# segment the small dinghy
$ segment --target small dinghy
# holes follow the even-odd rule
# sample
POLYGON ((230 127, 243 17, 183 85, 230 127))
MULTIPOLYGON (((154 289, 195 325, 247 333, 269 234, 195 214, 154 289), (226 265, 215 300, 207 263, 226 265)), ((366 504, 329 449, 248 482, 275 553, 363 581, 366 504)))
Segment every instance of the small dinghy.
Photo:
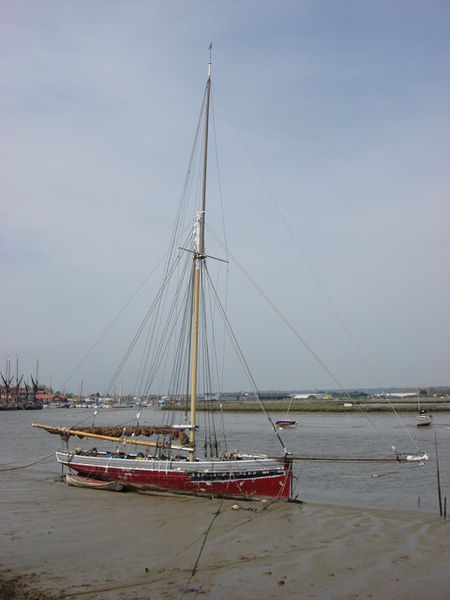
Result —
POLYGON ((70 486, 88 488, 105 490, 114 491, 121 491, 124 486, 120 483, 112 481, 105 481, 101 480, 74 474, 68 473, 66 476, 66 483, 70 486))

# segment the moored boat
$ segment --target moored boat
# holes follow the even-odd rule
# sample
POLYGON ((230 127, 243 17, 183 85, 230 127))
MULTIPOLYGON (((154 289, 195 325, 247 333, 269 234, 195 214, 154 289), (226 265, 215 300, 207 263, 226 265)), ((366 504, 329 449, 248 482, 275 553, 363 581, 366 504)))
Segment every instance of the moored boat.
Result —
MULTIPOLYGON (((94 427, 83 430, 33 424, 33 426, 61 436, 66 441, 72 436, 91 438, 119 443, 123 448, 128 444, 145 447, 145 452, 133 453, 129 454, 121 451, 107 452, 100 452, 95 449, 84 451, 79 448, 73 451, 56 452, 57 461, 82 476, 81 482, 97 481, 117 483, 139 491, 153 491, 247 499, 288 499, 292 493, 291 462, 288 455, 280 457, 269 457, 265 455, 247 455, 234 452, 230 452, 214 460, 199 458, 189 461, 187 456, 179 456, 183 451, 187 453, 191 451, 191 447, 168 442, 154 442, 133 437, 116 437, 105 433, 114 433, 113 428, 94 427), (170 456, 173 450, 179 453, 175 459, 170 456)), ((145 437, 150 432, 161 435, 171 428, 139 428, 145 437)), ((170 436, 183 442, 187 435, 178 427, 172 429, 170 436)))
MULTIPOLYGON (((123 367, 141 335, 146 341, 137 379, 143 384, 144 395, 148 395, 158 376, 167 387, 167 407, 162 407, 163 423, 159 425, 139 425, 140 411, 134 425, 78 427, 64 427, 36 424, 32 425, 60 436, 67 445, 66 450, 56 452, 57 461, 69 469, 69 475, 76 474, 72 481, 92 487, 110 483, 145 492, 160 492, 241 499, 290 500, 293 496, 292 460, 331 460, 327 457, 291 456, 280 435, 279 429, 294 428, 297 422, 286 417, 275 423, 265 408, 263 400, 241 351, 209 271, 210 263, 228 261, 207 254, 205 244, 206 196, 209 112, 211 87, 211 63, 210 59, 202 110, 190 163, 160 289, 108 386, 107 391, 113 388, 123 367), (211 319, 221 315, 225 331, 254 390, 254 394, 267 418, 275 440, 282 447, 278 455, 242 452, 228 449, 225 434, 221 447, 218 432, 219 424, 215 423, 216 407, 212 406, 201 430, 196 415, 197 399, 201 396, 203 402, 211 404, 222 382, 217 357, 217 330, 211 319), (195 172, 202 171, 199 204, 196 208, 193 227, 182 222, 186 213, 185 197, 188 191, 198 187, 188 178, 195 172), (98 441, 115 447, 111 450, 97 448, 69 450, 70 437, 98 441), (173 419, 175 411, 170 410, 177 403, 185 421, 178 425, 173 419), (193 157, 202 154, 201 170, 192 168, 193 157), (203 132, 203 147, 198 151, 199 131, 203 132), (172 284, 173 298, 169 298, 169 285, 172 284), (185 236, 188 229, 192 232, 186 241, 185 236)), ((416 460, 399 454, 395 451, 389 461, 416 460)))
POLYGON ((293 429, 296 427, 297 423, 295 420, 289 419, 280 419, 275 422, 276 425, 278 429, 293 429))
POLYGON ((420 401, 420 397, 419 390, 417 387, 417 395, 418 413, 416 417, 416 426, 427 426, 431 425, 433 420, 431 412, 421 408, 420 401))
POLYGON ((288 418, 291 408, 294 395, 291 395, 289 403, 286 414, 284 419, 280 419, 275 422, 277 428, 280 429, 293 429, 295 428, 297 424, 296 420, 290 419, 288 418))
POLYGON ((427 412, 423 409, 421 409, 416 417, 416 426, 427 426, 431 425, 433 421, 432 414, 429 412, 427 412))
POLYGON ((139 491, 172 492, 185 494, 246 499, 288 499, 290 492, 290 464, 286 461, 268 458, 264 456, 235 456, 232 460, 198 461, 194 462, 154 458, 138 458, 134 455, 128 455, 124 458, 100 453, 94 456, 87 454, 76 454, 56 452, 57 461, 82 475, 75 480, 76 484, 84 483, 84 487, 94 487, 98 489, 110 489, 107 484, 120 485, 139 491))

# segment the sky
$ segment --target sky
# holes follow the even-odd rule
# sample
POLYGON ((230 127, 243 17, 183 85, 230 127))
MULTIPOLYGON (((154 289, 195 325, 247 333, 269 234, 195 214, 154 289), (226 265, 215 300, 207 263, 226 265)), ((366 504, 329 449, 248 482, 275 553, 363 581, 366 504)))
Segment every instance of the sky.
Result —
MULTIPOLYGON (((103 391, 155 293, 157 280, 152 277, 75 373, 70 375, 163 255, 182 189, 207 74, 208 44, 213 41, 213 90, 217 159, 211 159, 208 202, 218 205, 213 165, 218 161, 228 246, 283 316, 283 321, 231 264, 229 316, 259 389, 336 389, 335 377, 344 388, 450 385, 450 4, 446 1, 333 1, 329 0, 265 1, 40 1, 2 0, 0 6, 0 248, 3 275, 0 302, 0 370, 4 373, 7 360, 28 378, 39 364, 39 381, 76 392, 83 380, 85 392, 103 391)), ((226 389, 246 389, 240 373, 229 371, 226 389)), ((219 210, 211 209, 211 229, 219 229, 219 210)), ((132 384, 126 379, 120 382, 126 392, 132 384)))

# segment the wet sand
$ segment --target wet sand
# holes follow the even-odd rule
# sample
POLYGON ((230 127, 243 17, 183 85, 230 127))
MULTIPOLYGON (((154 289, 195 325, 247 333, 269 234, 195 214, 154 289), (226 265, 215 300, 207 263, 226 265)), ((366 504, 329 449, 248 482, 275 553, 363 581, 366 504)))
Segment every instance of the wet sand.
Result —
POLYGON ((339 507, 313 504, 287 504, 239 503, 241 510, 231 509, 235 502, 176 496, 166 497, 71 488, 47 473, 25 469, 1 473, 0 568, 4 598, 167 599, 198 597, 220 599, 320 598, 447 599, 450 591, 450 522, 436 515, 339 507), (219 509, 206 541, 195 576, 189 578, 200 551, 205 532, 219 509))

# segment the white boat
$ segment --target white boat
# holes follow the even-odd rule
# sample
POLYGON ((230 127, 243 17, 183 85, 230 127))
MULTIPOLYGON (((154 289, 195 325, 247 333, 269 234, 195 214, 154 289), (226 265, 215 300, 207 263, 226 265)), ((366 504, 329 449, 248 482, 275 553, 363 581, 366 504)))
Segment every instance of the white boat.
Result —
POLYGON ((431 412, 427 411, 420 406, 420 396, 418 386, 417 389, 417 395, 418 413, 416 417, 416 426, 427 426, 431 425, 433 420, 431 412))
POLYGON ((427 412, 423 409, 421 409, 416 417, 416 426, 428 426, 432 424, 433 420, 432 414, 429 412, 427 412))

